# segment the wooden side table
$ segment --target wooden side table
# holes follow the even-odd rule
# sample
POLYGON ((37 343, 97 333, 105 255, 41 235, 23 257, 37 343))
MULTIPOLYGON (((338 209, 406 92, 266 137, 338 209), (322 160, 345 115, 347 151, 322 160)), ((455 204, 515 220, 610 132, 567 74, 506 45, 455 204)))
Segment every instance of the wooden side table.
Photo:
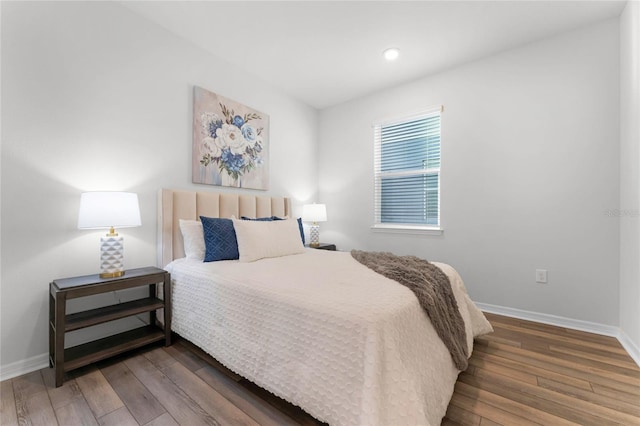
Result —
POLYGON ((50 366, 55 368, 55 387, 62 386, 64 373, 112 356, 155 342, 164 340, 166 346, 171 345, 171 282, 169 273, 161 269, 153 267, 126 270, 124 276, 113 278, 100 278, 98 274, 53 280, 50 284, 49 323, 49 346, 50 366), (65 349, 65 333, 76 330, 147 312, 149 313, 149 325, 83 344, 65 349), (66 300, 136 287, 149 286, 149 297, 71 314, 66 314, 66 300), (156 310, 164 308, 164 327, 157 323, 156 310), (156 287, 158 283, 163 283, 163 299, 157 298, 156 287))
POLYGON ((306 245, 306 247, 308 247, 323 250, 336 251, 337 249, 335 244, 323 243, 318 243, 321 245, 314 247, 309 246, 311 245, 306 245))

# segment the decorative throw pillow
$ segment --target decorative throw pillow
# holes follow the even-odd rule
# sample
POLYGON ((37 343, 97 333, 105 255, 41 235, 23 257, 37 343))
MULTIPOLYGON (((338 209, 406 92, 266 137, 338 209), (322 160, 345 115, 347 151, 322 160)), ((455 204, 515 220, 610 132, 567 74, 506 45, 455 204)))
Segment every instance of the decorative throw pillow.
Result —
POLYGON ((215 218, 209 218, 204 216, 200 216, 204 233, 205 253, 204 262, 218 261, 223 260, 234 260, 239 258, 238 246, 233 222, 231 219, 215 218))
POLYGON ((240 262, 250 262, 264 258, 278 257, 295 254, 304 253, 304 246, 301 242, 299 235, 299 230, 295 220, 251 221, 233 219, 233 224, 236 234, 240 262))
MULTIPOLYGON (((299 230, 299 231, 303 246, 306 244, 305 239, 304 231, 301 217, 297 219, 299 230)), ((272 216, 271 219, 274 220, 284 220, 288 219, 287 217, 283 218, 278 217, 276 216, 272 216)), ((266 220, 266 218, 262 219, 255 219, 258 220, 266 220)))
POLYGON ((183 237, 184 248, 185 254, 187 259, 193 259, 203 261, 205 257, 205 246, 202 222, 195 220, 186 220, 180 219, 179 222, 180 229, 183 237))

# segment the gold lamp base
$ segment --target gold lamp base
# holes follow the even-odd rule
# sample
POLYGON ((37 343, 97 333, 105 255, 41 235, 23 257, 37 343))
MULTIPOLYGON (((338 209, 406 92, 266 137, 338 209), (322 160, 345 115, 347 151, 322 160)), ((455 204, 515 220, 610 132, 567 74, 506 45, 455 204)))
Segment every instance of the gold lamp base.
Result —
POLYGON ((102 278, 111 278, 120 277, 124 275, 125 275, 125 271, 119 271, 115 272, 105 272, 100 274, 99 277, 102 278))

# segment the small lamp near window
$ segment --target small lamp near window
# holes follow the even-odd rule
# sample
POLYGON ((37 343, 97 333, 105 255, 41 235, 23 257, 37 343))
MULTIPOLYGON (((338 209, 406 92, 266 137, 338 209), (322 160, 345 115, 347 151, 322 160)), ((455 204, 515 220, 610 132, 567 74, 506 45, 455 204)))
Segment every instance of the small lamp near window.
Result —
POLYGON ((141 226, 141 219, 137 194, 126 192, 86 192, 81 194, 80 206, 78 218, 78 229, 110 229, 109 233, 102 237, 100 242, 101 254, 101 278, 110 278, 124 275, 123 254, 123 238, 116 233, 114 228, 132 227, 141 226))
POLYGON ((311 222, 310 237, 310 247, 319 247, 319 227, 318 222, 323 222, 327 221, 326 204, 313 204, 308 204, 303 206, 302 220, 306 222, 311 222))

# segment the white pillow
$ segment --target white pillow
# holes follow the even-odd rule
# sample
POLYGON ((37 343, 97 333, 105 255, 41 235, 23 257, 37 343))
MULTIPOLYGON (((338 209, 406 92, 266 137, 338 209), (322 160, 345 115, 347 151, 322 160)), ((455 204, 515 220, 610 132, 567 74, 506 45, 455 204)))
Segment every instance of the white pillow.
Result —
POLYGON ((205 244, 204 240, 203 227, 201 222, 196 220, 186 220, 180 219, 179 222, 180 228, 183 238, 184 248, 185 254, 187 259, 192 259, 204 261, 205 253, 205 244))
POLYGON ((304 253, 305 249, 301 240, 297 220, 256 221, 232 219, 238 244, 239 258, 240 262, 250 262, 264 258, 278 257, 295 254, 304 253))

